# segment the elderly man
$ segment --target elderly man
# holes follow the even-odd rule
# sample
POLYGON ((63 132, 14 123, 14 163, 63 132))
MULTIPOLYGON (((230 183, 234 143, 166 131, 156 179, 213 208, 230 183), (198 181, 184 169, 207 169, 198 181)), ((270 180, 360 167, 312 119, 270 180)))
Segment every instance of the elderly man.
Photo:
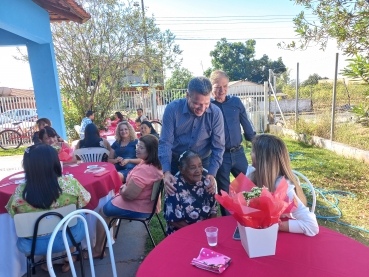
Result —
MULTIPOLYGON (((214 98, 211 102, 217 106, 222 110, 224 119, 225 147, 225 151, 223 155, 223 161, 217 173, 216 178, 218 189, 218 194, 222 190, 229 192, 230 176, 230 172, 236 178, 241 172, 245 174, 248 166, 248 163, 242 145, 241 124, 243 129, 245 139, 251 141, 255 135, 253 128, 248 119, 244 106, 239 98, 235 96, 231 96, 227 95, 229 78, 225 72, 217 69, 216 71, 212 72, 210 78, 212 85, 212 90, 214 98)), ((222 206, 221 211, 222 215, 229 214, 222 206)))
POLYGON ((211 182, 207 189, 210 193, 215 191, 215 182, 214 178, 222 162, 222 158, 224 150, 224 126, 222 113, 216 105, 210 103, 210 96, 212 89, 209 79, 202 77, 197 77, 190 80, 185 98, 176 100, 167 105, 163 117, 162 130, 159 142, 159 158, 163 167, 165 188, 167 193, 172 194, 176 191, 172 184, 176 182, 174 176, 178 169, 178 160, 181 154, 187 150, 191 150, 198 153, 202 159, 202 166, 208 170, 206 178, 211 182))

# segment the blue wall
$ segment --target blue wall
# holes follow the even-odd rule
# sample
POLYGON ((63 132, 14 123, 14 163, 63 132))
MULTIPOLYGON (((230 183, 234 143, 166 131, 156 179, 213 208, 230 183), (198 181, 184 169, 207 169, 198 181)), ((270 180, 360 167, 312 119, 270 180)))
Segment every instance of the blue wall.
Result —
POLYGON ((46 117, 52 121, 53 126, 60 136, 67 140, 61 102, 59 85, 50 25, 50 21, 48 12, 30 0, 0 0, 0 46, 13 46, 26 45, 27 47, 33 84, 36 100, 36 105, 39 118, 46 117))

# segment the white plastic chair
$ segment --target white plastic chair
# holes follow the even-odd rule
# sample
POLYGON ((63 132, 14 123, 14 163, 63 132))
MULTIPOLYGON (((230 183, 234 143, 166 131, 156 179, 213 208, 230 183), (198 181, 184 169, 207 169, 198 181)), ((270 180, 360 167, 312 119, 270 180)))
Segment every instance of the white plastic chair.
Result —
POLYGON ((74 125, 74 128, 78 135, 82 134, 80 132, 81 127, 79 126, 81 125, 74 125))
MULTIPOLYGON (((97 217, 97 219, 101 221, 107 235, 107 241, 109 248, 113 277, 117 277, 117 273, 116 268, 115 261, 110 234, 108 227, 103 218, 97 213, 91 210, 85 209, 79 209, 69 214, 63 218, 55 228, 50 238, 47 251, 47 264, 50 277, 56 277, 53 267, 52 260, 52 247, 56 236, 58 231, 62 228, 62 233, 64 244, 68 245, 66 230, 66 228, 70 221, 76 218, 80 218, 83 222, 85 227, 85 231, 89 258, 91 274, 92 277, 95 277, 95 273, 90 240, 87 222, 85 218, 79 214, 84 213, 91 214, 97 217)), ((73 277, 77 277, 74 265, 74 263, 70 263, 71 271, 73 277)), ((67 254, 69 260, 72 261, 71 251, 67 246, 66 250, 67 254)))
POLYGON ((316 202, 316 194, 313 186, 307 177, 301 173, 295 170, 292 170, 292 171, 296 178, 299 184, 300 185, 301 185, 300 178, 303 179, 310 188, 312 194, 313 202, 312 200, 311 212, 313 213, 315 212, 316 202))
POLYGON ((101 162, 104 154, 110 155, 108 154, 110 153, 107 149, 99 147, 94 147, 90 148, 82 148, 75 150, 73 154, 79 157, 82 161, 83 162, 101 162))

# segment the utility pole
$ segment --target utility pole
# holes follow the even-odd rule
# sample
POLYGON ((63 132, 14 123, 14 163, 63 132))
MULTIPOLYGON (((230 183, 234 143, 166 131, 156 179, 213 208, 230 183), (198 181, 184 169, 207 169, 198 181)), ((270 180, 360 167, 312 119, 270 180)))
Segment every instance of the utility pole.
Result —
POLYGON ((331 127, 330 140, 333 141, 334 139, 335 116, 336 100, 336 90, 337 84, 338 66, 338 61, 339 55, 340 54, 336 53, 335 66, 335 72, 333 89, 332 104, 332 110, 331 127))
MULTIPOLYGON (((145 1, 141 0, 142 19, 142 20, 144 36, 145 49, 144 50, 145 56, 147 59, 147 52, 148 44, 147 37, 146 26, 145 13, 144 2, 145 1)), ((148 78, 147 80, 146 71, 144 67, 144 71, 143 73, 146 80, 143 81, 146 83, 148 83, 148 78)), ((139 6, 139 4, 138 2, 134 2, 134 6, 137 7, 139 6)))
POLYGON ((296 100, 295 105, 295 130, 297 127, 298 117, 299 109, 298 111, 299 88, 299 63, 297 63, 297 67, 296 80, 296 94, 295 99, 296 97, 295 102, 296 100))
POLYGON ((143 21, 144 33, 145 47, 146 49, 148 44, 147 41, 146 25, 145 19, 145 15, 144 0, 141 0, 141 5, 142 11, 143 21))

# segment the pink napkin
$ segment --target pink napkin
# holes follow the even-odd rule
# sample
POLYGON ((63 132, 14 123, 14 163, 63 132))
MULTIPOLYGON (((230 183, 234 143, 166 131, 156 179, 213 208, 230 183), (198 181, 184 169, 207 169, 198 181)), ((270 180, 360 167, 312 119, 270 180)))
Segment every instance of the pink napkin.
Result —
POLYGON ((200 252, 198 257, 193 259, 191 263, 191 264, 196 266, 196 267, 220 274, 221 273, 228 267, 232 259, 222 254, 206 248, 202 248, 200 252))

